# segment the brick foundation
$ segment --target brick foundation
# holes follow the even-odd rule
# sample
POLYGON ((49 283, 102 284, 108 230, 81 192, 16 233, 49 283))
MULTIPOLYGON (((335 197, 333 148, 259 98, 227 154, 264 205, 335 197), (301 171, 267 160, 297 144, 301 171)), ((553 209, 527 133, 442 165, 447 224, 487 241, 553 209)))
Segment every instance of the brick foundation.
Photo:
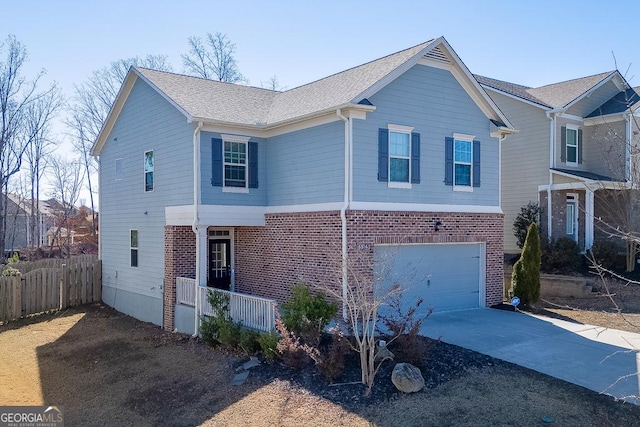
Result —
POLYGON ((177 276, 184 277, 195 278, 196 242, 195 235, 190 226, 165 226, 165 255, 164 288, 164 303, 163 324, 165 330, 170 331, 174 330, 174 322, 176 298, 176 287, 175 280, 177 276))

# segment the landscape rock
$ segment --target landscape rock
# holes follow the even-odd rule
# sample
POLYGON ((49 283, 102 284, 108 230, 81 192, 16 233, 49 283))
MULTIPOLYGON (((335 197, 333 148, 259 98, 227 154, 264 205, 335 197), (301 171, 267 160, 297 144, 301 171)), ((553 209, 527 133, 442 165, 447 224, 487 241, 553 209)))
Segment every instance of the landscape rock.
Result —
POLYGON ((391 380, 398 390, 405 393, 411 393, 419 391, 424 387, 425 381, 419 368, 407 363, 397 363, 392 372, 391 380))

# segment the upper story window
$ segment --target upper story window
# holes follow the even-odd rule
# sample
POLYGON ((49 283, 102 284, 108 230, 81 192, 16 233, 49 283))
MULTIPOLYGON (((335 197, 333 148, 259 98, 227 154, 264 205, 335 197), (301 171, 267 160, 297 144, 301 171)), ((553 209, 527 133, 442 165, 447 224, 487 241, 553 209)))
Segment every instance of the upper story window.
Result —
POLYGON ((453 186, 454 191, 473 191, 473 187, 480 187, 480 141, 475 140, 473 135, 460 134, 454 133, 452 137, 445 137, 445 185, 449 185, 453 186))
POLYGON ((582 155, 582 131, 578 126, 569 124, 566 126, 561 126, 561 162, 562 162, 569 166, 576 166, 583 162, 582 155))
POLYGON ((247 164, 247 142, 242 142, 224 141, 224 187, 247 188, 247 164))
POLYGON ((578 131, 576 129, 566 128, 566 163, 572 163, 577 164, 578 152, 578 140, 577 135, 578 131))
POLYGON ((154 154, 153 150, 144 152, 144 176, 145 190, 146 192, 154 190, 154 154))
POLYGON ((472 141, 469 141, 454 139, 454 186, 464 186, 471 187, 472 179, 472 151, 473 153, 472 141))
POLYGON ((412 127, 396 125, 388 125, 388 127, 379 129, 378 152, 378 181, 387 182, 389 188, 411 188, 411 185, 420 182, 420 134, 414 132, 412 127))
POLYGON ((212 177, 211 182, 213 186, 222 187, 222 192, 248 193, 250 188, 258 188, 258 147, 257 142, 249 141, 250 137, 239 136, 235 135, 221 135, 223 138, 212 138, 212 177))

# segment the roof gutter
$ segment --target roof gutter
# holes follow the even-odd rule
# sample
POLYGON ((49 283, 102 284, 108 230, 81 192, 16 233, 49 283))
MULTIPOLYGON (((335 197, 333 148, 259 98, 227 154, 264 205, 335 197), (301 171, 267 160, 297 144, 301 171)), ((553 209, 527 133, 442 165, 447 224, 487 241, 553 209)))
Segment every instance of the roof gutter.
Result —
POLYGON ((203 121, 199 121, 193 133, 193 216, 192 229, 195 234, 196 246, 195 297, 195 306, 194 311, 195 315, 194 322, 194 337, 199 335, 200 320, 199 305, 199 291, 201 276, 201 263, 202 263, 200 246, 204 243, 200 241, 199 222, 200 187, 201 183, 200 176, 200 132, 203 125, 203 121))
POLYGON ((345 303, 348 297, 348 262, 347 225, 346 212, 349 207, 351 196, 351 165, 352 143, 352 119, 344 116, 340 108, 337 108, 336 115, 345 123, 344 134, 344 195, 343 204, 340 210, 341 226, 342 233, 341 238, 342 272, 342 296, 343 302, 342 306, 343 318, 347 320, 347 308, 345 303))

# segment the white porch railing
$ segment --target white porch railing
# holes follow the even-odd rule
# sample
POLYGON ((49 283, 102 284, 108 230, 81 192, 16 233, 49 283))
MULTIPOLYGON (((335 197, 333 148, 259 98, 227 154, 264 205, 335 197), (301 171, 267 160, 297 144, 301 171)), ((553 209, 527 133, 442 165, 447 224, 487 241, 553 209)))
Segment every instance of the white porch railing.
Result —
POLYGON ((180 277, 176 277, 176 300, 178 304, 183 304, 193 306, 195 306, 195 291, 196 283, 195 279, 180 277))
POLYGON ((218 292, 229 295, 229 306, 231 318, 237 322, 242 322, 243 326, 266 332, 271 331, 275 328, 275 313, 276 301, 270 299, 234 292, 200 286, 196 286, 195 279, 191 279, 179 277, 176 280, 177 302, 186 305, 195 306, 195 291, 200 292, 199 297, 199 311, 202 315, 211 316, 215 314, 213 307, 208 303, 208 291, 218 292))

